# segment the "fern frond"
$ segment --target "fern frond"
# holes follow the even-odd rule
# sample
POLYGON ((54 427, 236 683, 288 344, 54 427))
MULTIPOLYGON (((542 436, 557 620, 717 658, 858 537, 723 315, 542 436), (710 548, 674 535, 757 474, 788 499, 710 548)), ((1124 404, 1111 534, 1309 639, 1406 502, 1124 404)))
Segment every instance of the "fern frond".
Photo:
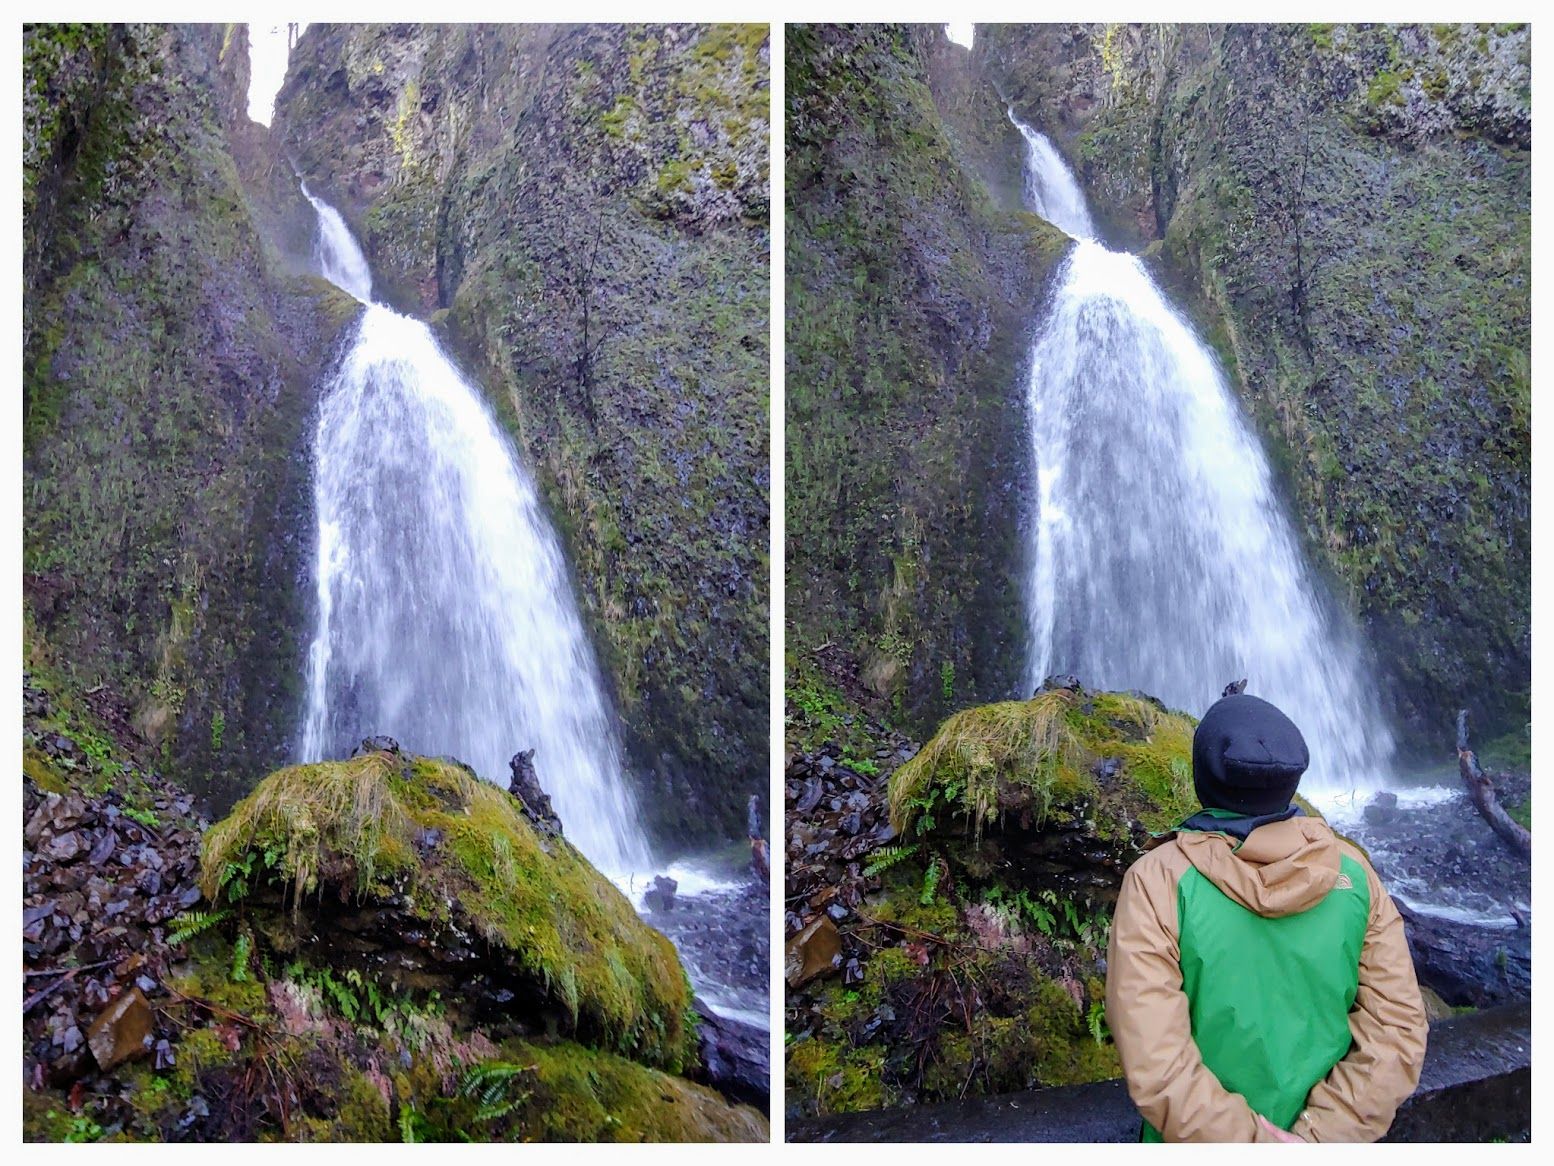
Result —
POLYGON ((170 945, 181 944, 189 939, 211 930, 229 918, 232 912, 228 909, 224 908, 211 912, 188 911, 181 913, 172 920, 175 928, 167 937, 166 942, 170 945))
POLYGON ((920 844, 914 843, 903 846, 883 847, 876 851, 870 863, 863 868, 864 876, 872 877, 899 864, 920 850, 920 844))

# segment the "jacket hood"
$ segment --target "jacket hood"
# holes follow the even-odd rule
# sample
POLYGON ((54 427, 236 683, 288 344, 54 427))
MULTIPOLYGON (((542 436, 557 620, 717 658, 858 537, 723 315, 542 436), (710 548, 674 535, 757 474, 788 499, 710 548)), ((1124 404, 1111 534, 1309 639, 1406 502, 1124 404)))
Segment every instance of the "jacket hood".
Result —
POLYGON ((1299 816, 1258 826, 1237 849, 1236 840, 1222 833, 1183 832, 1177 836, 1178 845, 1194 867, 1234 901, 1264 917, 1279 917, 1303 912, 1321 902, 1335 885, 1340 872, 1341 855, 1338 842, 1330 827, 1319 819, 1299 816))

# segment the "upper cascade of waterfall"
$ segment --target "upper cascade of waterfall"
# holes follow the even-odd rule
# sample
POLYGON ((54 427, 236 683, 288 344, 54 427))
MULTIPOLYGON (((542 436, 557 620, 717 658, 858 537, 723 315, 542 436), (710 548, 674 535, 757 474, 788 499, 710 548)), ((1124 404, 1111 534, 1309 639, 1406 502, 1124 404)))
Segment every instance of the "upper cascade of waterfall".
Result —
POLYGON ((571 841, 612 878, 648 869, 652 861, 628 786, 618 729, 573 598, 567 566, 532 479, 477 389, 458 371, 426 324, 370 302, 371 280, 360 250, 334 209, 308 194, 320 217, 320 263, 327 278, 366 303, 353 342, 323 394, 314 439, 316 625, 307 660, 307 703, 299 748, 304 762, 342 755, 367 734, 388 733, 416 754, 456 756, 486 779, 506 785, 510 758, 526 749, 571 841))
POLYGON ((1021 125, 1027 140, 1027 187, 1031 208, 1079 239, 1070 251, 1033 347, 1028 395, 1038 504, 1027 589, 1031 626, 1029 686, 1062 672, 1099 687, 1142 690, 1200 717, 1228 682, 1247 678, 1248 691, 1280 705, 1306 736, 1312 760, 1301 791, 1319 798, 1384 786, 1390 779, 1393 742, 1362 664, 1362 645, 1350 624, 1324 601, 1278 500, 1268 465, 1211 352, 1165 298, 1139 259, 1097 243, 1082 195, 1060 158, 1042 136, 1021 125))
POLYGON ((1092 240, 1097 238, 1097 233, 1082 192, 1077 182, 1061 156, 1046 136, 1019 121, 1010 109, 1009 116, 1026 141, 1025 176, 1025 196, 1030 210, 1076 239, 1092 240))
POLYGON ((316 254, 323 277, 363 303, 372 303, 372 280, 370 270, 362 250, 337 210, 311 193, 304 183, 301 187, 302 192, 317 213, 320 231, 316 254))

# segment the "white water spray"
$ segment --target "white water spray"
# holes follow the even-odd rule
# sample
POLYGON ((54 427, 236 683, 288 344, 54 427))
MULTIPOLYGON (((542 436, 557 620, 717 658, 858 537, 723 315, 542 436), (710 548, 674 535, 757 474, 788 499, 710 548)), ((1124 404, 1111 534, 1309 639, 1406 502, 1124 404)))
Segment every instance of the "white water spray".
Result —
POLYGON ((623 753, 597 668, 575 609, 565 563, 530 477, 479 394, 450 361, 426 325, 371 301, 371 277, 365 259, 336 211, 303 189, 320 216, 319 263, 326 277, 367 305, 343 362, 323 394, 314 441, 317 623, 307 662, 307 704, 300 747, 304 762, 343 756, 366 734, 387 733, 418 754, 455 756, 487 779, 506 784, 509 758, 520 749, 535 749, 534 764, 572 842, 608 875, 645 870, 651 861, 623 775, 623 753))
POLYGON ((1229 681, 1248 677, 1248 691, 1276 703, 1301 728, 1313 758, 1301 791, 1320 798, 1344 791, 1377 789, 1388 783, 1394 743, 1362 671, 1356 636, 1316 601, 1317 589, 1274 494, 1268 467, 1211 353, 1164 298, 1138 259, 1102 246, 1076 182, 1047 138, 1021 124, 1027 143, 1027 198, 1030 209, 1077 238, 1033 350, 1029 397, 1039 508, 1028 597, 1031 620, 1030 685, 1053 673, 1071 673, 1094 687, 1142 690, 1200 716, 1229 681))

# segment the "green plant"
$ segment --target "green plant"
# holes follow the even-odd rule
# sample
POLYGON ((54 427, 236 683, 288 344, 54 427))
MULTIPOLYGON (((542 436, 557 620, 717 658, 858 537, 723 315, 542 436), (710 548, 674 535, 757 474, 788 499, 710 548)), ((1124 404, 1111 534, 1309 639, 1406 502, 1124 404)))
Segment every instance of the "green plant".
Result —
POLYGON ((946 703, 952 702, 954 698, 955 680, 955 667, 953 661, 946 661, 940 668, 941 695, 946 703))
POLYGON ((1097 1045, 1103 1044, 1111 1035, 1105 1019, 1105 1007, 1104 1000, 1095 1000, 1090 1006, 1086 1019, 1089 1032, 1097 1045))
POLYGON ((537 1069, 536 1065, 520 1066, 505 1062, 490 1062, 473 1068, 466 1073, 459 1087, 461 1095, 477 1100, 476 1120, 491 1121, 507 1116, 522 1105, 532 1095, 530 1090, 518 1091, 518 1084, 521 1078, 537 1069))
POLYGON ((920 903, 925 906, 932 904, 943 872, 943 860, 936 856, 928 865, 925 871, 920 899, 920 903))
POLYGON ((81 1113, 73 1116, 68 1123, 62 1139, 64 1143, 76 1143, 95 1142, 101 1139, 104 1132, 102 1127, 89 1114, 81 1113))
POLYGON ((252 942, 248 933, 244 931, 239 934, 234 942, 233 955, 230 978, 233 983, 244 983, 251 979, 248 964, 252 949, 252 942))
POLYGON ((879 765, 871 759, 859 759, 845 754, 840 763, 860 774, 868 776, 877 776, 879 772, 879 765))
POLYGON ((212 711, 210 726, 210 741, 212 752, 220 752, 224 737, 225 719, 223 710, 218 707, 212 711))
POLYGON ((212 930, 232 915, 231 909, 223 908, 212 912, 188 911, 181 913, 173 919, 174 929, 167 937, 167 944, 176 945, 212 930))
POLYGON ((122 813, 126 817, 149 829, 156 829, 160 827, 160 822, 158 817, 152 809, 143 809, 127 805, 122 807, 122 813))
POLYGON ((915 854, 920 848, 920 844, 914 843, 901 846, 883 847, 876 851, 872 860, 864 867, 863 874, 871 878, 891 868, 915 854))

